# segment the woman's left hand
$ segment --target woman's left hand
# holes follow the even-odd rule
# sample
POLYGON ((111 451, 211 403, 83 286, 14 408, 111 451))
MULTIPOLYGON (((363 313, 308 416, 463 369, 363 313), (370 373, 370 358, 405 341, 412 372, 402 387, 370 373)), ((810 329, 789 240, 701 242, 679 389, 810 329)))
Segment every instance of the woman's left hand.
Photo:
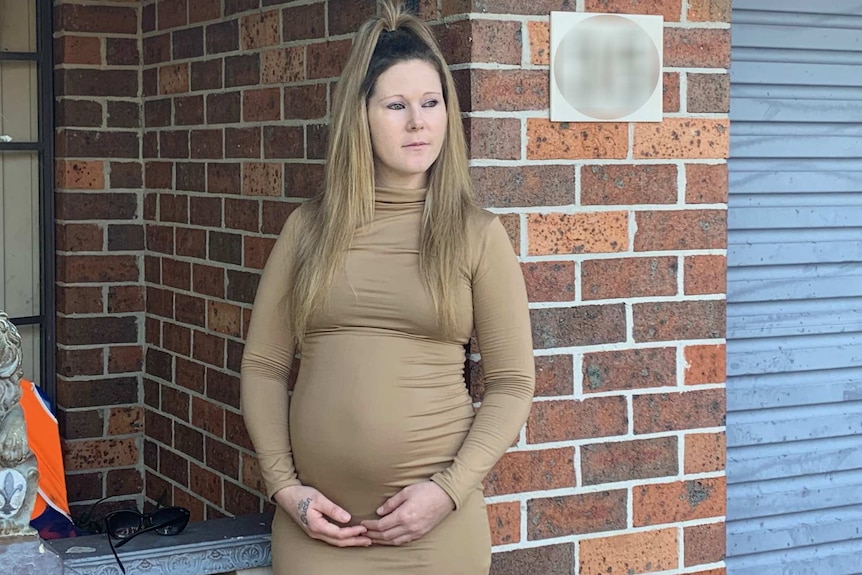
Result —
POLYGON ((442 488, 432 481, 424 481, 406 487, 389 499, 375 512, 383 518, 376 520, 367 520, 360 523, 367 528, 366 536, 372 540, 372 544, 391 545, 400 545, 419 539, 432 529, 454 510, 454 502, 442 488))

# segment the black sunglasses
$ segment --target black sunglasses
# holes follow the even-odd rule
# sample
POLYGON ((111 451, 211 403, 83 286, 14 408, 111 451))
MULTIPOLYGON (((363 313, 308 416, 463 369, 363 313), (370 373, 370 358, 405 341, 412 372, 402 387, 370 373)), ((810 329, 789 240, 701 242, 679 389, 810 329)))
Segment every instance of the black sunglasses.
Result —
POLYGON ((182 507, 165 507, 157 510, 150 514, 143 514, 134 510, 121 510, 110 513, 105 516, 105 530, 107 534, 111 550, 121 570, 125 574, 125 569, 117 554, 116 550, 138 535, 150 531, 154 531, 158 534, 167 536, 176 535, 183 531, 189 522, 190 514, 189 510, 182 507), (115 538, 120 540, 115 546, 114 542, 115 538))

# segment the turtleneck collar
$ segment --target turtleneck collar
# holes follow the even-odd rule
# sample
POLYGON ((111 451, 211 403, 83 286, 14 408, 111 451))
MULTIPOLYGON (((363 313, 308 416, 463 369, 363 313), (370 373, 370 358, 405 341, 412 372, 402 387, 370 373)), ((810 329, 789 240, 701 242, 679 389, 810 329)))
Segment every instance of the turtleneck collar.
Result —
POLYGON ((407 189, 378 186, 375 189, 375 203, 396 204, 424 202, 427 192, 427 188, 407 189))

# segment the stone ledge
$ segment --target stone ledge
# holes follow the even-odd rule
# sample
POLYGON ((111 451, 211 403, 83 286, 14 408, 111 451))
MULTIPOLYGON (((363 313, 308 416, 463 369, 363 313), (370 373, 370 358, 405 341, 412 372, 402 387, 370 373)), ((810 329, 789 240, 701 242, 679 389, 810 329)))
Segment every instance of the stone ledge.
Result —
MULTIPOLYGON (((213 575, 271 565, 271 529, 272 513, 190 523, 183 532, 175 536, 162 536, 151 532, 140 535, 117 551, 129 575, 213 575)), ((111 551, 105 534, 54 540, 45 542, 62 558, 66 575, 122 575, 111 551)))

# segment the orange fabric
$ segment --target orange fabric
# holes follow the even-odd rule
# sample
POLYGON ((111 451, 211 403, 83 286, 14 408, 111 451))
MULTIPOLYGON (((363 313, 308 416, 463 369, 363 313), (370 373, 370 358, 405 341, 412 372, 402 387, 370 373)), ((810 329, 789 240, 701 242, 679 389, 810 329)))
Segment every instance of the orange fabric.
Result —
POLYGON ((41 515, 49 505, 66 516, 70 516, 66 489, 64 468, 57 421, 42 401, 33 383, 26 380, 21 381, 22 395, 21 404, 25 416, 27 436, 30 448, 36 457, 39 474, 39 489, 31 520, 41 515))

